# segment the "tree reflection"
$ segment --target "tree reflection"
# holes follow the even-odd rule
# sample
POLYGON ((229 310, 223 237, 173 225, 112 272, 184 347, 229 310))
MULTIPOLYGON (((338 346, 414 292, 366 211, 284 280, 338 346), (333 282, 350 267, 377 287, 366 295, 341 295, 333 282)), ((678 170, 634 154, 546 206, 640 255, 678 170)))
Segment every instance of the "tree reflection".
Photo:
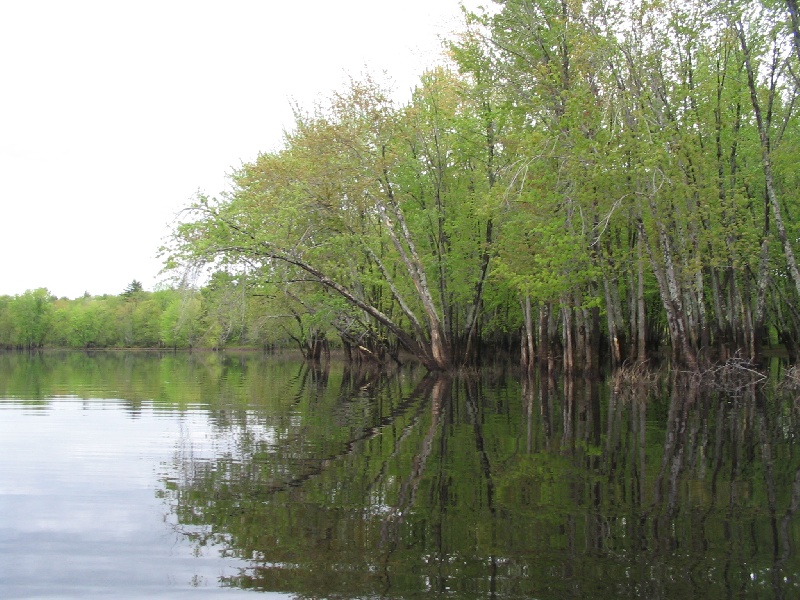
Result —
POLYGON ((788 597, 798 593, 797 513, 800 502, 800 457, 795 446, 800 427, 794 397, 764 392, 763 382, 743 382, 735 389, 677 373, 656 380, 609 382, 594 378, 573 378, 546 371, 498 381, 476 376, 441 376, 344 370, 340 373, 298 374, 263 407, 232 409, 234 418, 217 421, 219 440, 210 455, 199 457, 183 448, 176 454, 173 474, 164 481, 164 497, 184 533, 198 546, 221 543, 226 554, 248 561, 249 567, 220 584, 252 589, 291 592, 300 597, 413 597, 428 594, 462 597, 648 598, 757 596, 788 597))

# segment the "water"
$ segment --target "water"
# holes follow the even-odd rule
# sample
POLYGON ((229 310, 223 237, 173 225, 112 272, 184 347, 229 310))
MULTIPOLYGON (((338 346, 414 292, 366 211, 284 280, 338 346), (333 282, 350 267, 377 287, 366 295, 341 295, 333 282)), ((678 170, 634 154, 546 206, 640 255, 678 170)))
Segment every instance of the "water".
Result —
POLYGON ((520 376, 511 369, 472 377, 432 378, 410 367, 397 374, 348 371, 341 363, 316 371, 297 361, 252 355, 107 353, 0 354, 0 598, 230 596, 257 592, 263 598, 787 598, 800 597, 800 448, 800 404, 793 389, 734 375, 710 388, 669 376, 649 387, 632 382, 520 376))

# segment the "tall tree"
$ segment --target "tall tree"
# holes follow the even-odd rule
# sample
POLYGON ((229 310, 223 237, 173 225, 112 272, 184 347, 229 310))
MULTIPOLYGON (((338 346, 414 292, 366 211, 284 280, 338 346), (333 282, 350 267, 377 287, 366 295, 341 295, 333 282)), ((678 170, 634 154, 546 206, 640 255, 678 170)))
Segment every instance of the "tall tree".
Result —
POLYGON ((52 323, 53 305, 54 298, 46 288, 39 288, 34 290, 29 290, 13 299, 9 304, 8 309, 13 331, 13 345, 31 349, 42 347, 47 338, 52 323))
POLYGON ((456 357, 457 348, 463 349, 475 330, 476 317, 487 276, 488 246, 492 241, 488 198, 490 171, 487 155, 495 149, 475 132, 482 132, 478 114, 462 91, 463 83, 444 69, 424 76, 409 107, 394 106, 386 91, 372 81, 352 82, 350 87, 307 115, 297 111, 295 129, 280 152, 263 155, 234 174, 235 191, 217 200, 202 198, 189 210, 196 218, 177 227, 171 251, 175 264, 209 263, 221 268, 247 264, 257 279, 297 284, 295 290, 316 285, 328 294, 304 296, 341 309, 335 322, 346 339, 361 339, 370 329, 373 338, 394 340, 433 369, 447 369, 465 356, 456 357))

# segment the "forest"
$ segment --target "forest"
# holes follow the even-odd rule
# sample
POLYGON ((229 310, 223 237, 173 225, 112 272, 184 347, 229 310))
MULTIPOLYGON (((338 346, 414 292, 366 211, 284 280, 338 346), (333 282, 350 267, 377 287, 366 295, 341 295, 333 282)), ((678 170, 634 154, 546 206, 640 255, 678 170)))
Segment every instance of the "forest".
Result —
POLYGON ((0 348, 17 349, 63 348, 68 349, 138 348, 161 349, 183 349, 202 348, 221 350, 227 347, 239 347, 269 350, 279 347, 296 347, 295 332, 284 328, 285 323, 258 314, 259 306, 242 297, 243 288, 230 279, 217 275, 212 282, 198 290, 168 288, 152 292, 144 290, 141 283, 134 279, 120 295, 93 296, 88 294, 76 299, 57 298, 44 288, 28 291, 18 296, 0 296, 0 348))
POLYGON ((56 300, 43 289, 0 299, 0 345, 215 347, 293 345, 314 359, 336 346, 352 359, 389 363, 411 357, 434 371, 476 365, 501 352, 518 357, 524 367, 558 362, 567 372, 640 362, 664 354, 690 370, 736 356, 757 362, 766 350, 778 347, 796 362, 800 348, 800 270, 797 266, 800 144, 796 104, 800 87, 800 32, 796 0, 655 0, 507 0, 465 16, 462 32, 448 41, 440 65, 424 73, 406 101, 375 76, 363 75, 311 107, 298 107, 279 150, 264 153, 232 172, 230 190, 215 196, 199 193, 161 250, 172 285, 156 293, 130 289, 116 297, 56 300), (39 330, 24 310, 47 312, 39 330))

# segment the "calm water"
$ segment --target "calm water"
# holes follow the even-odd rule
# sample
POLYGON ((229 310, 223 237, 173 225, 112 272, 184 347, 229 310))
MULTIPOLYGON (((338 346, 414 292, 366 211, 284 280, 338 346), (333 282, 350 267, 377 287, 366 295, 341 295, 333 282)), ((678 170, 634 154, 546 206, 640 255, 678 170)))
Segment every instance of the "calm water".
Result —
POLYGON ((668 376, 646 389, 629 382, 537 377, 532 380, 497 371, 478 377, 431 378, 412 368, 395 375, 349 371, 339 364, 315 371, 289 359, 214 354, 186 355, 46 353, 42 355, 0 354, 0 598, 200 597, 321 598, 800 598, 800 393, 738 376, 704 389, 694 381, 668 376))

